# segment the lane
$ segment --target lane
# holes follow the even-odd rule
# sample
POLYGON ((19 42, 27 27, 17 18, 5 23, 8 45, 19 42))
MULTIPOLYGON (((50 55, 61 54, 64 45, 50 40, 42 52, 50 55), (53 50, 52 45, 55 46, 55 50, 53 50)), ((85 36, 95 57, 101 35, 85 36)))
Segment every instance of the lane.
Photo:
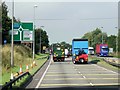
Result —
POLYGON ((58 87, 62 87, 77 86, 88 86, 90 85, 88 81, 88 80, 83 78, 82 75, 78 74, 74 68, 73 69, 74 64, 72 64, 71 59, 70 61, 70 57, 68 60, 67 58, 65 62, 55 62, 51 64, 48 70, 48 71, 45 76, 40 86, 40 88, 49 88, 58 87), (83 80, 76 80, 76 79, 80 78, 78 79, 85 79, 83 80))
POLYGON ((84 87, 90 86, 94 87, 92 86, 102 86, 102 87, 104 86, 115 87, 113 86, 117 87, 118 83, 118 73, 114 72, 110 70, 108 70, 102 67, 100 67, 95 64, 74 64, 71 62, 71 58, 69 58, 64 61, 66 62, 52 62, 49 67, 43 79, 39 84, 39 88, 55 88, 72 87, 81 87, 85 86, 84 87))

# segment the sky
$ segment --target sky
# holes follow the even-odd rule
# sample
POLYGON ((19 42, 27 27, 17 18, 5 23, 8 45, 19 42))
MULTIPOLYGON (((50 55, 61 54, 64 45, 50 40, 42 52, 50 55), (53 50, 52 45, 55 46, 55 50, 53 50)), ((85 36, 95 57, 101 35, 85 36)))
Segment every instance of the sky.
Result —
MULTIPOLYGON (((44 26, 44 28, 43 28, 47 33, 49 37, 50 44, 53 43, 65 41, 69 43, 71 43, 72 39, 75 38, 80 38, 86 33, 95 30, 96 28, 100 28, 103 32, 105 32, 109 35, 116 35, 118 31, 118 29, 114 27, 118 27, 118 0, 104 0, 104 2, 99 0, 98 1, 100 2, 95 2, 95 0, 90 0, 92 1, 86 0, 80 0, 82 1, 78 0, 59 0, 56 2, 53 0, 44 0, 36 1, 38 0, 33 1, 31 0, 28 2, 27 0, 25 1, 19 1, 19 0, 14 3, 14 16, 22 21, 33 21, 34 17, 34 10, 35 10, 35 22, 36 28, 41 28, 39 27, 44 26), (38 5, 37 6, 35 9, 34 6, 34 5, 38 5)), ((5 1, 8 7, 9 13, 8 15, 11 17, 11 13, 12 3, 9 1, 11 0, 6 0, 8 1, 5 1)))

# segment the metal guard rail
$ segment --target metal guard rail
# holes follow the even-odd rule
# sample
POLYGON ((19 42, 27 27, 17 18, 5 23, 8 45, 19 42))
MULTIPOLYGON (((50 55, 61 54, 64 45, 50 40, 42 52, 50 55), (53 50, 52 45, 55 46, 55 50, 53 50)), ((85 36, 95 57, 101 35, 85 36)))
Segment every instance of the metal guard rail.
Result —
POLYGON ((10 90, 12 90, 12 84, 15 84, 17 80, 18 82, 19 79, 22 80, 20 79, 27 75, 31 75, 30 74, 29 72, 25 72, 23 73, 16 78, 13 79, 8 82, 6 82, 6 84, 2 86, 2 90, 8 90, 6 89, 10 88, 10 90))
POLYGON ((111 65, 118 67, 120 67, 120 66, 119 62, 118 64, 108 61, 104 59, 103 59, 105 62, 111 65))

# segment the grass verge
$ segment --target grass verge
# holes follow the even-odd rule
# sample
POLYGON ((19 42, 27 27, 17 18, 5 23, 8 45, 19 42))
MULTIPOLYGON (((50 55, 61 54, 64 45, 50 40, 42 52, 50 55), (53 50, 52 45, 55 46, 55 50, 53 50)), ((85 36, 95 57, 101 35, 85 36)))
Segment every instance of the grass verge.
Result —
MULTIPOLYGON (((37 66, 34 66, 32 69, 29 64, 29 72, 32 76, 45 62, 46 62, 47 58, 45 59, 35 60, 37 64, 37 66)), ((6 81, 7 83, 10 79, 11 71, 8 71, 7 72, 6 71, 2 77, 3 81, 2 79, 2 84, 5 84, 6 81)), ((17 81, 15 87, 19 87, 23 85, 27 80, 30 76, 26 75, 28 76, 26 76, 20 80, 19 81, 18 83, 17 81)), ((19 68, 21 67, 17 66, 13 68, 12 67, 12 71, 15 72, 19 72, 19 68)), ((22 68, 23 72, 27 71, 26 70, 26 65, 23 65, 22 68)))
POLYGON ((117 73, 120 69, 120 68, 113 66, 107 63, 101 58, 89 56, 89 61, 93 64, 97 64, 104 67, 114 71, 117 71, 117 73))

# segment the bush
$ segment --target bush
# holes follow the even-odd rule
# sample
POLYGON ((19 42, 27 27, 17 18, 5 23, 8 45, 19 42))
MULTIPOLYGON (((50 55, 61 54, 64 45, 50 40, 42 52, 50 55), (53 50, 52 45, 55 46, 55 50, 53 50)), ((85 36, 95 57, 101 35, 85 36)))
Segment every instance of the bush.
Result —
MULTIPOLYGON (((22 45, 14 45, 14 64, 15 66, 25 63, 29 63, 31 59, 32 55, 32 51, 29 47, 22 45)), ((8 45, 4 45, 2 49, 2 66, 6 68, 6 69, 10 67, 10 63, 11 57, 10 59, 11 55, 10 57, 11 53, 11 48, 9 44, 8 45)))

